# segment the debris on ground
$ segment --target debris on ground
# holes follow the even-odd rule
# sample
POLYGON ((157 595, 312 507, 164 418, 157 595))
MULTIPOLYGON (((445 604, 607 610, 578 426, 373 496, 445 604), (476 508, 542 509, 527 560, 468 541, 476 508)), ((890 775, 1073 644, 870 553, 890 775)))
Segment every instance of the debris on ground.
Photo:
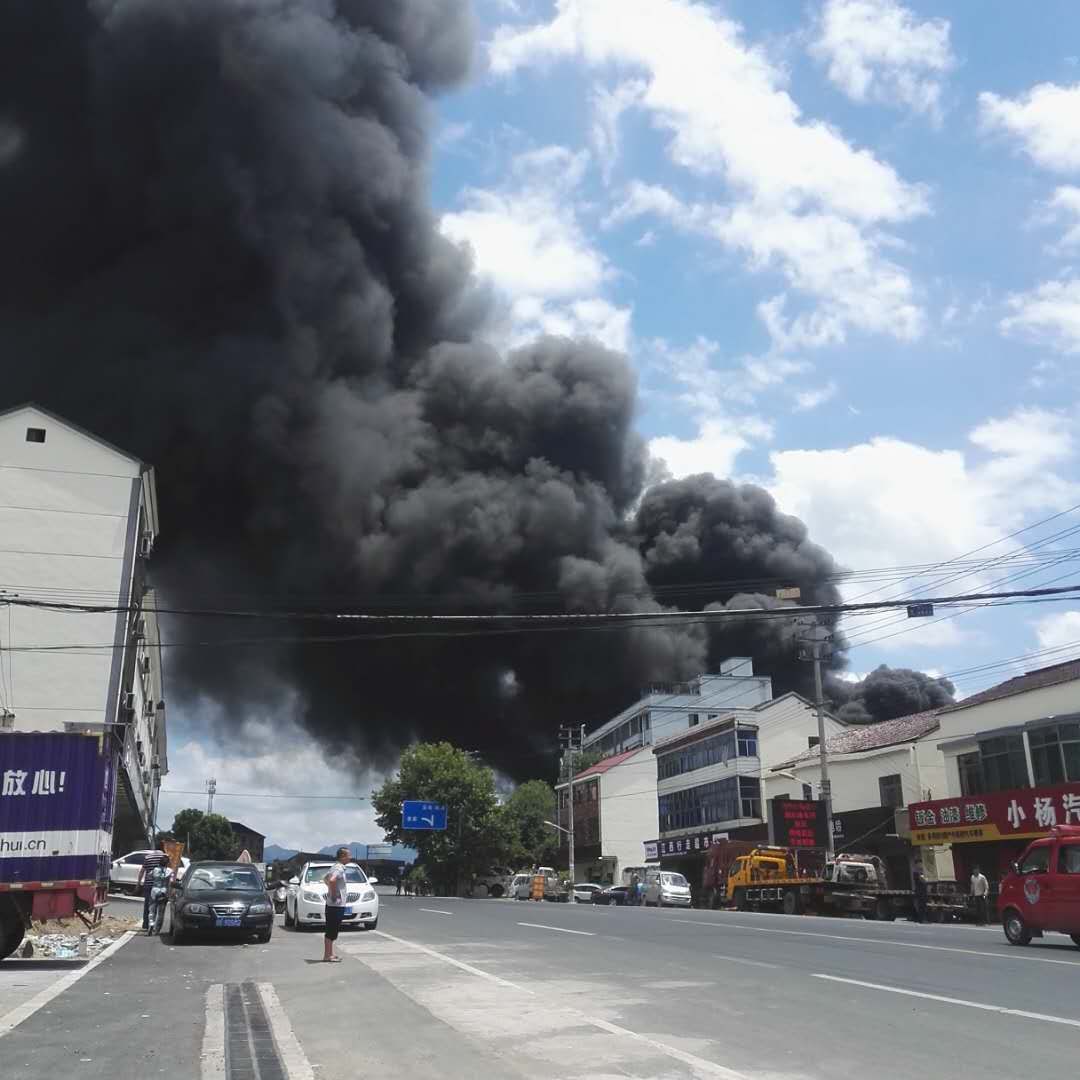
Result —
POLYGON ((86 956, 91 958, 113 943, 126 932, 138 929, 141 924, 139 919, 133 916, 116 917, 107 915, 90 931, 79 920, 53 920, 43 923, 35 923, 32 929, 27 932, 25 940, 19 951, 19 955, 24 958, 59 959, 78 959, 85 955, 80 952, 81 935, 86 935, 86 956))

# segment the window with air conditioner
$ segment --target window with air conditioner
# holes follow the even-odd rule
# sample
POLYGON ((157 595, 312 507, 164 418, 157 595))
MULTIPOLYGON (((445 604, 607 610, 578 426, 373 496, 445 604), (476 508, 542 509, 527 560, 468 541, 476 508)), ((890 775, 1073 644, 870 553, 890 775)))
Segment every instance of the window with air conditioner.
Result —
POLYGON ((902 785, 902 780, 900 774, 893 774, 879 778, 879 792, 882 807, 898 808, 904 806, 904 799, 902 785))

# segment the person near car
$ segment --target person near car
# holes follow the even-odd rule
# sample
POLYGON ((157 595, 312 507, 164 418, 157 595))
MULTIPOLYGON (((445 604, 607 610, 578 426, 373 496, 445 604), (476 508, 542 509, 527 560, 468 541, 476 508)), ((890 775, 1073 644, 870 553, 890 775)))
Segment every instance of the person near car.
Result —
POLYGON ((913 873, 913 898, 915 922, 924 924, 927 920, 928 896, 928 884, 922 861, 916 861, 913 873))
POLYGON ((976 923, 984 926, 988 920, 988 910, 989 884, 988 880, 982 872, 980 867, 976 864, 970 879, 971 894, 974 900, 976 923))
POLYGON ((340 962, 340 958, 335 954, 334 945, 341 927, 347 901, 347 883, 345 867, 351 856, 349 848, 343 847, 336 852, 336 862, 324 878, 327 889, 325 912, 324 961, 329 963, 340 962))
POLYGON ((154 886, 151 877, 151 871, 161 870, 166 874, 168 869, 168 858, 163 849, 163 845, 159 845, 158 849, 147 854, 139 873, 137 884, 137 888, 142 890, 144 901, 142 923, 143 932, 149 932, 152 900, 152 893, 154 886))
POLYGON ((632 875, 628 899, 631 905, 636 905, 639 901, 639 892, 640 878, 636 873, 632 875))

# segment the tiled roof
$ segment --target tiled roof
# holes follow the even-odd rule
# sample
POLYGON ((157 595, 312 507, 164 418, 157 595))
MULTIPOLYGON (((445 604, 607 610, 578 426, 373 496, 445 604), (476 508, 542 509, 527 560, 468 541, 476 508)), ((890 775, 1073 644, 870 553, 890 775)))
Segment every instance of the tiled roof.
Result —
POLYGON ((602 774, 621 764, 642 751, 644 747, 637 747, 603 759, 575 776, 575 781, 585 777, 602 774))
MULTIPOLYGON (((826 739, 827 754, 832 755, 853 754, 911 742, 916 740, 939 727, 938 715, 941 710, 930 710, 867 725, 856 725, 826 739)), ((796 763, 815 759, 820 755, 816 746, 776 767, 782 767, 796 763)))
POLYGON ((950 712, 1034 690, 1048 687, 1075 680, 1080 680, 1080 658, 1032 671, 1012 678, 966 698, 941 710, 943 712, 950 712))

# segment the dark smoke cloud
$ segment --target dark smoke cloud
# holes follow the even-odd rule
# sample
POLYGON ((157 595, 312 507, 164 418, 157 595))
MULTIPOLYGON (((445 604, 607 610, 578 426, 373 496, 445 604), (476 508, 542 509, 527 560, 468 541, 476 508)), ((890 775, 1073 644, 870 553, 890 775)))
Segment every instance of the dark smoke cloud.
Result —
MULTIPOLYGON (((152 572, 169 602, 184 604, 496 610, 660 610, 661 605, 770 603, 762 577, 802 585, 804 599, 835 599, 833 561, 762 491, 704 477, 654 487, 637 506, 650 463, 633 426, 637 383, 628 362, 594 344, 546 338, 503 358, 476 341, 489 307, 462 253, 442 238, 428 203, 429 96, 466 76, 473 42, 465 0, 7 0, 0 46, 0 355, 6 404, 34 398, 157 465, 164 532, 152 572), (705 579, 725 583, 679 593, 678 586, 705 579)), ((229 724, 254 704, 297 708, 301 722, 329 746, 360 748, 381 762, 412 736, 453 737, 518 776, 539 766, 561 721, 593 722, 626 704, 642 682, 695 675, 726 653, 752 653, 783 689, 807 678, 792 659, 790 630, 770 621, 708 635, 702 627, 583 634, 182 649, 170 653, 172 688, 189 702, 202 698, 229 724)), ((168 628, 173 637, 204 640, 280 633, 303 639, 341 627, 181 620, 168 628)))
POLYGON ((846 682, 834 677, 826 680, 826 694, 840 719, 851 724, 863 724, 890 719, 944 706, 954 701, 955 687, 949 679, 933 678, 919 671, 881 665, 859 682, 846 682))

